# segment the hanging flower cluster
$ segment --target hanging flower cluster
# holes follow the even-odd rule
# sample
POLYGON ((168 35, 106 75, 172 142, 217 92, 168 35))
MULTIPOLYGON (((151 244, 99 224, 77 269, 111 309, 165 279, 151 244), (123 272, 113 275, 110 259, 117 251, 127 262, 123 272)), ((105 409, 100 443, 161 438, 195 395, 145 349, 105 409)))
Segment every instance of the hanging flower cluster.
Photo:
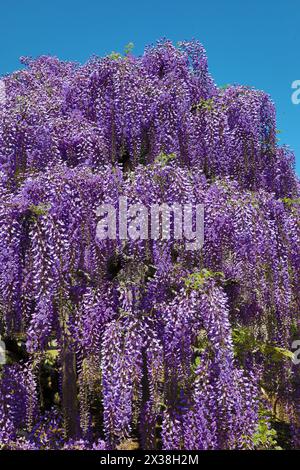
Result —
POLYGON ((114 449, 138 446, 144 449, 261 449, 266 440, 259 435, 264 427, 271 433, 270 409, 289 427, 289 447, 299 446, 299 370, 291 363, 291 342, 300 336, 300 240, 299 181, 294 173, 292 152, 277 145, 274 105, 266 94, 240 85, 219 89, 209 75, 205 51, 198 42, 182 42, 176 47, 167 40, 147 48, 141 57, 112 55, 104 58, 94 58, 82 66, 49 57, 22 60, 27 68, 4 78, 7 99, 0 107, 0 332, 7 344, 9 362, 0 369, 0 447, 11 449, 114 449), (185 242, 171 236, 166 239, 97 238, 100 204, 118 205, 122 196, 131 204, 203 204, 205 212, 204 247, 187 251, 185 242))

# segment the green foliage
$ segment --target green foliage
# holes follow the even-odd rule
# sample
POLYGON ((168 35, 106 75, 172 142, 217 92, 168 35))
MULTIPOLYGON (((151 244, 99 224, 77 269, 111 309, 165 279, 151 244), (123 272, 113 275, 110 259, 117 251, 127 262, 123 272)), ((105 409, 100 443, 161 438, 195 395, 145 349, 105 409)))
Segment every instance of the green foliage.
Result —
POLYGON ((214 100, 212 98, 205 100, 203 99, 197 104, 193 106, 193 109, 197 110, 197 111, 202 109, 204 110, 211 111, 214 107, 214 100))
POLYGON ((125 58, 121 53, 114 51, 113 51, 107 56, 111 59, 114 60, 118 60, 126 58, 126 56, 130 55, 131 54, 134 47, 134 43, 133 42, 129 42, 124 48, 124 52, 125 58))
POLYGON ((192 365, 192 371, 194 371, 195 372, 200 365, 201 363, 201 354, 206 351, 207 352, 210 348, 210 344, 207 335, 206 331, 204 329, 199 332, 196 343, 192 348, 194 356, 194 359, 192 365))
POLYGON ((121 54, 117 52, 113 51, 109 54, 109 56, 108 57, 113 60, 118 60, 123 58, 121 54))
POLYGON ((210 279, 217 279, 224 278, 224 273, 222 272, 216 272, 210 271, 204 268, 201 271, 193 273, 187 277, 184 281, 185 285, 188 290, 198 290, 202 288, 206 282, 210 279))
POLYGON ((268 412, 266 410, 262 410, 260 413, 261 416, 259 421, 257 430, 253 437, 253 442, 256 450, 283 450, 278 444, 277 439, 277 433, 275 429, 271 428, 270 424, 270 420, 268 416, 268 412))
POLYGON ((49 347, 45 352, 44 363, 49 366, 52 367, 54 367, 59 356, 59 351, 58 347, 57 342, 56 340, 51 340, 53 341, 50 341, 49 347))
POLYGON ((124 48, 124 52, 126 56, 127 55, 131 54, 133 49, 134 49, 134 44, 133 42, 129 42, 124 48))
POLYGON ((293 359, 294 356, 292 352, 283 348, 257 340, 252 329, 248 327, 240 327, 238 328, 234 328, 232 334, 235 352, 236 356, 240 357, 247 352, 253 353, 257 352, 261 352, 264 356, 268 356, 271 361, 275 362, 279 362, 285 359, 293 359))
POLYGON ((262 343, 259 346, 261 352, 265 355, 270 356, 271 359, 275 362, 279 362, 286 358, 289 359, 293 359, 294 355, 293 352, 290 351, 286 349, 280 347, 262 343))
POLYGON ((293 199, 286 197, 287 198, 283 198, 280 200, 288 206, 292 206, 298 204, 300 204, 300 198, 294 199, 293 199))
POLYGON ((162 165, 162 166, 166 166, 168 164, 172 161, 176 159, 176 154, 172 153, 170 154, 166 154, 162 152, 155 158, 155 162, 156 162, 162 165))
POLYGON ((37 205, 31 205, 30 204, 29 209, 32 214, 33 215, 38 216, 47 215, 49 210, 51 207, 51 205, 47 204, 41 204, 37 205))

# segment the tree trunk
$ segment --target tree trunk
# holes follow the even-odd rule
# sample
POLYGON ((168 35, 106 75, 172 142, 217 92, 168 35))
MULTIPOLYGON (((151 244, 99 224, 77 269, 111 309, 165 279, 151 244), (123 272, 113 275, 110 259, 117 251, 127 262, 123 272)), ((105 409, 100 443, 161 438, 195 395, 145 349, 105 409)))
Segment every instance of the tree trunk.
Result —
POLYGON ((76 362, 75 353, 65 348, 62 353, 62 400, 65 424, 66 433, 69 438, 76 438, 79 434, 78 408, 77 397, 77 385, 76 362))

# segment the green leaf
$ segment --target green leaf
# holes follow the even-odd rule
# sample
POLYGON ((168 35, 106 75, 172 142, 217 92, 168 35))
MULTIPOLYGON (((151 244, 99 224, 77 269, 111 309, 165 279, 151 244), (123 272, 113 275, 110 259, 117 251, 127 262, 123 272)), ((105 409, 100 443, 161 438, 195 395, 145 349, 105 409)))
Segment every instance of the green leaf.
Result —
POLYGON ((215 278, 216 279, 224 278, 225 276, 223 272, 216 272, 210 271, 204 268, 200 271, 195 273, 190 274, 187 278, 184 279, 185 285, 187 289, 192 290, 197 290, 201 289, 206 282, 207 280, 215 278))
POLYGON ((134 47, 134 43, 132 42, 130 42, 125 46, 124 51, 125 55, 129 55, 132 51, 134 47))
POLYGON ((279 362, 287 358, 292 360, 294 356, 293 352, 278 346, 267 343, 256 339, 254 333, 250 328, 246 327, 239 327, 233 329, 232 335, 235 351, 235 353, 237 356, 244 352, 249 352, 254 353, 259 351, 266 356, 269 356, 270 359, 275 362, 279 362))
POLYGON ((174 153, 169 154, 165 154, 162 152, 155 158, 155 162, 159 163, 163 166, 165 166, 169 163, 175 159, 176 159, 176 154, 174 153))
POLYGON ((42 203, 38 205, 30 205, 29 208, 32 214, 37 215, 35 216, 47 215, 48 212, 51 207, 51 205, 49 204, 42 204, 42 203))

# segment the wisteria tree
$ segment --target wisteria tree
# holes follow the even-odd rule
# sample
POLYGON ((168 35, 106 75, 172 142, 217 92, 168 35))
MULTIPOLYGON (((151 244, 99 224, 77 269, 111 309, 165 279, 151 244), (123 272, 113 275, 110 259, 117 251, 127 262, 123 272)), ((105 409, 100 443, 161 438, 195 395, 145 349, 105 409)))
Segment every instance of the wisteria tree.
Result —
POLYGON ((7 351, 7 361, 0 369, 0 448, 9 449, 236 449, 300 448, 300 366, 292 362, 292 343, 300 337, 300 232, 299 215, 300 185, 293 168, 293 153, 278 145, 274 105, 267 94, 244 86, 217 87, 208 71, 205 49, 196 41, 179 43, 176 47, 166 40, 147 48, 141 57, 116 54, 91 60, 83 66, 49 57, 21 59, 26 68, 3 78, 6 99, 0 105, 0 332, 7 351), (126 196, 128 201, 145 205, 193 202, 205 206, 204 246, 198 250, 187 250, 185 241, 170 238, 146 239, 97 239, 97 208, 105 202, 118 206, 119 196, 126 196))

